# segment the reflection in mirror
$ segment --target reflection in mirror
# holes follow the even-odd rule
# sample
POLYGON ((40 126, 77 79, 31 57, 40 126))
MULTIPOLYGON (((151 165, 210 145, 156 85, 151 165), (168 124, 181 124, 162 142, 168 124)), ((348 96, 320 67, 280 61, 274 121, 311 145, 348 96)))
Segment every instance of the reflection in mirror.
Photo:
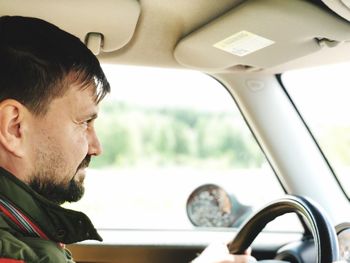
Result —
POLYGON ((252 210, 251 207, 241 204, 234 195, 230 195, 220 186, 213 184, 205 184, 195 189, 190 195, 187 201, 187 215, 193 225, 201 227, 236 227, 249 215, 252 210))
POLYGON ((350 223, 346 222, 347 223, 342 223, 336 226, 336 230, 338 238, 340 253, 341 260, 342 260, 349 263, 350 261, 350 223))

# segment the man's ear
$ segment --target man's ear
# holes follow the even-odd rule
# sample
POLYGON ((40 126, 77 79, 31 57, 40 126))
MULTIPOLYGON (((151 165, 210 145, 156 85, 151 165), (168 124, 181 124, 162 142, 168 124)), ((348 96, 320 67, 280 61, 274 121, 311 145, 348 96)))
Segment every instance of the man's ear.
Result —
POLYGON ((24 132, 23 125, 24 117, 27 111, 26 107, 19 102, 10 98, 0 102, 0 143, 4 149, 18 157, 24 157, 24 132))

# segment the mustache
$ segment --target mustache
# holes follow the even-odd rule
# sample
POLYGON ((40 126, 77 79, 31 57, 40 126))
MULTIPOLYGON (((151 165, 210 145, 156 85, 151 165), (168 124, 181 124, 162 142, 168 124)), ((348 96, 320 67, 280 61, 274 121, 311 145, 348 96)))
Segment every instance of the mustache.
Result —
POLYGON ((80 164, 77 169, 77 172, 79 169, 86 168, 89 166, 91 159, 91 155, 87 155, 80 164))

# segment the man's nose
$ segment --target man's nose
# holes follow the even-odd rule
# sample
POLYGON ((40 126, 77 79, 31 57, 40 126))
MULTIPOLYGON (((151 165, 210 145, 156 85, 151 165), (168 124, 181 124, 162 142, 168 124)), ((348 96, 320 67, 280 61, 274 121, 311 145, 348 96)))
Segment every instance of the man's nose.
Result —
POLYGON ((102 152, 102 147, 95 131, 92 131, 89 137, 89 147, 88 154, 90 155, 97 156, 101 154, 102 152))

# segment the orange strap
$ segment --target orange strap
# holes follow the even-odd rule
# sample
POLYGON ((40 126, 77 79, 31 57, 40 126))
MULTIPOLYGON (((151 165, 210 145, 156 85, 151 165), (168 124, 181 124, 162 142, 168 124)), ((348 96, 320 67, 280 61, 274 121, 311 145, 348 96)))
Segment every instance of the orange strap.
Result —
POLYGON ((0 263, 26 263, 22 260, 11 259, 5 258, 0 258, 0 263))

